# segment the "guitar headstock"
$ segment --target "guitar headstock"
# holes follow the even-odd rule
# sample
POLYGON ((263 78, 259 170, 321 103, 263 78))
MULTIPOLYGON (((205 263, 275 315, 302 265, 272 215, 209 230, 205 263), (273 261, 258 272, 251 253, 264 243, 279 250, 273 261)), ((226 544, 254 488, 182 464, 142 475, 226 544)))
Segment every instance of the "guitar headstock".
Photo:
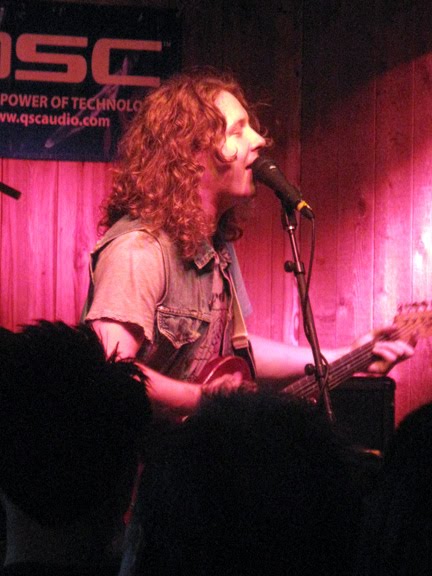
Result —
POLYGON ((425 301, 419 302, 405 304, 398 305, 398 314, 394 319, 394 323, 402 334, 406 336, 412 334, 418 337, 426 337, 432 335, 432 304, 425 301))

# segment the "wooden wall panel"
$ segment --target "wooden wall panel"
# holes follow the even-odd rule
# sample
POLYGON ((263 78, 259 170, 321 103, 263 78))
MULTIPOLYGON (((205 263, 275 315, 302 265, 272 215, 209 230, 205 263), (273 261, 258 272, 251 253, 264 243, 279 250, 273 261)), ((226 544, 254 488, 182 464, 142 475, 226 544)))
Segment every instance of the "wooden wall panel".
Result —
MULTIPOLYGON (((385 4, 380 2, 376 14, 378 34, 376 39, 378 63, 376 81, 377 88, 376 101, 376 171, 375 196, 376 212, 375 235, 374 325, 390 323, 400 302, 410 302, 412 298, 411 260, 412 256, 412 218, 413 196, 412 180, 413 146, 412 136, 413 128, 413 62, 404 59, 413 44, 413 11, 398 12, 390 21, 385 4)), ((394 369, 393 376, 398 382, 396 408, 398 416, 409 410, 412 388, 409 363, 394 369)))
POLYGON ((367 3, 359 4, 359 11, 353 13, 351 5, 344 3, 340 12, 339 23, 341 27, 339 50, 339 94, 350 94, 337 102, 336 112, 338 116, 337 131, 338 182, 337 231, 338 238, 337 251, 337 287, 336 338, 339 343, 347 343, 368 330, 371 322, 371 307, 373 272, 373 241, 374 205, 369 192, 373 188, 375 171, 374 160, 375 118, 374 83, 368 81, 374 61, 373 45, 371 39, 375 24, 370 18, 370 8, 367 3), (359 85, 358 78, 367 79, 359 85), (365 25, 358 26, 359 18, 365 25))
MULTIPOLYGON (((377 325, 390 322, 399 301, 432 299, 432 162, 430 158, 432 109, 432 13, 429 0, 404 1, 308 0, 229 2, 198 2, 187 0, 178 3, 183 27, 183 62, 185 66, 207 64, 231 69, 240 80, 251 100, 261 102, 260 117, 275 139, 273 154, 290 181, 301 185, 304 196, 316 213, 317 247, 312 284, 312 304, 322 347, 344 345, 377 325)), ((37 317, 60 318, 73 322, 78 318, 87 286, 87 254, 95 240, 98 206, 109 186, 109 165, 101 164, 16 161, 4 159, 0 161, 0 178, 24 193, 18 202, 1 194, 0 265, 0 322, 10 328, 37 317)), ((237 248, 255 310, 249 326, 261 335, 297 342, 298 309, 294 279, 283 271, 283 262, 291 257, 289 243, 281 225, 279 204, 270 191, 260 185, 252 221, 237 248)), ((430 339, 419 343, 416 358, 391 372, 397 381, 397 420, 421 403, 432 400, 432 348, 430 339)), ((300 228, 302 260, 307 264, 310 246, 310 224, 302 222, 300 228)))
POLYGON ((63 162, 59 164, 58 191, 58 233, 57 246, 60 257, 57 262, 55 294, 56 306, 56 317, 68 323, 76 323, 79 309, 82 305, 82 301, 77 303, 77 292, 76 288, 80 283, 81 277, 85 278, 86 262, 88 268, 88 250, 90 243, 82 231, 81 222, 86 223, 93 214, 93 209, 83 211, 83 193, 88 189, 83 180, 84 164, 79 162, 63 162), (83 263, 79 257, 83 244, 88 248, 83 263), (78 252, 78 258, 74 257, 78 252))
MULTIPOLYGON (((318 327, 324 344, 341 345, 373 327, 391 323, 399 302, 431 299, 430 280, 431 245, 430 238, 432 191, 430 183, 431 167, 428 148, 432 145, 430 132, 432 16, 428 2, 405 3, 377 0, 373 2, 305 2, 302 109, 302 185, 304 196, 314 205, 318 223, 322 216, 335 225, 318 234, 316 265, 313 289, 317 304, 315 308, 318 327)), ((395 368, 391 374, 397 380, 396 415, 398 421, 408 412, 422 403, 432 400, 430 341, 420 342, 414 359, 395 368)))
MULTIPOLYGON (((333 64, 339 60, 339 45, 333 41, 341 34, 341 22, 336 18, 328 18, 324 6, 317 5, 313 19, 307 5, 304 12, 304 24, 302 94, 301 157, 301 186, 304 197, 314 210, 316 226, 316 249, 311 286, 311 301, 319 342, 322 347, 332 347, 336 346, 337 284, 338 206, 338 136, 339 116, 337 110, 328 109, 327 105, 339 92, 339 78, 337 66, 333 64), (326 30, 326 34, 318 33, 319 30, 326 30)), ((310 251, 311 231, 309 222, 302 221, 301 226, 301 245, 303 262, 308 263, 310 251)), ((301 341, 305 344, 305 337, 301 331, 301 341)))
POLYGON ((13 327, 36 318, 52 318, 54 307, 53 288, 57 230, 56 223, 56 164, 39 162, 3 160, 2 178, 6 183, 22 192, 20 200, 16 201, 9 198, 2 198, 1 231, 2 240, 1 303, 1 322, 7 327, 13 327))
MULTIPOLYGON (((429 3, 421 2, 416 5, 415 11, 413 52, 416 56, 413 66, 413 173, 412 181, 413 195, 411 242, 412 242, 412 287, 413 299, 417 301, 432 301, 432 130, 432 53, 431 12, 429 3)), ((412 363, 411 377, 412 389, 409 405, 416 406, 431 400, 432 390, 432 338, 420 341, 418 345, 416 361, 412 363)))
POLYGON ((103 163, 86 163, 6 160, 2 161, 2 181, 20 190, 22 195, 18 202, 2 195, 1 202, 1 272, 0 276, 1 298, 0 316, 2 325, 14 329, 20 324, 43 318, 51 320, 60 319, 70 323, 78 321, 88 285, 88 254, 96 239, 96 226, 99 219, 99 206, 109 186, 108 165, 103 163))
POLYGON ((78 322, 86 296, 88 284, 89 253, 97 240, 97 224, 100 218, 99 206, 110 188, 109 165, 102 163, 79 163, 70 162, 60 163, 59 172, 59 218, 58 253, 62 255, 62 260, 58 262, 57 272, 56 299, 56 315, 68 322, 78 322))

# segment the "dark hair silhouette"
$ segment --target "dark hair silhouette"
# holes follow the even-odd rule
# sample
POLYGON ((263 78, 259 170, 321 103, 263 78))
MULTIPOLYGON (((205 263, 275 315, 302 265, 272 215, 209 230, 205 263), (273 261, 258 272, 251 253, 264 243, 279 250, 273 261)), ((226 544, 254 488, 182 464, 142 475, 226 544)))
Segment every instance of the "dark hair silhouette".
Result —
POLYGON ((426 404, 408 415, 400 424, 386 451, 380 479, 375 490, 368 497, 365 508, 365 515, 360 542, 356 575, 361 576, 420 576, 432 573, 432 404, 426 404))
POLYGON ((227 396, 216 396, 206 399, 196 414, 151 444, 141 482, 138 503, 129 534, 129 546, 124 561, 122 574, 131 573, 144 576, 202 575, 315 574, 347 575, 351 566, 351 558, 359 511, 359 498, 347 453, 327 423, 315 409, 289 397, 263 393, 238 392, 227 396))
POLYGON ((141 437, 150 412, 143 376, 131 362, 118 361, 113 357, 107 360, 102 346, 93 330, 83 325, 72 328, 61 322, 40 321, 37 325, 26 325, 21 332, 15 333, 2 329, 0 335, 0 488, 17 507, 42 525, 68 524, 103 504, 111 503, 117 511, 120 491, 132 483, 136 469, 141 437))

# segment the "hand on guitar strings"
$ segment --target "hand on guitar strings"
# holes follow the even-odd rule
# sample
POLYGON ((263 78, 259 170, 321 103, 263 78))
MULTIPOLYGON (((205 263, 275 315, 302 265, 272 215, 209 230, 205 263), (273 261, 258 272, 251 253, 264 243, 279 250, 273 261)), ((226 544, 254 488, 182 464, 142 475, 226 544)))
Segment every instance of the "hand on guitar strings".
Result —
POLYGON ((417 337, 415 333, 411 333, 406 341, 401 339, 398 328, 395 325, 374 330, 358 339, 353 346, 353 349, 368 342, 374 341, 373 353, 376 358, 367 368, 367 372, 379 375, 386 375, 395 365, 412 357, 414 353, 414 349, 417 343, 417 337))

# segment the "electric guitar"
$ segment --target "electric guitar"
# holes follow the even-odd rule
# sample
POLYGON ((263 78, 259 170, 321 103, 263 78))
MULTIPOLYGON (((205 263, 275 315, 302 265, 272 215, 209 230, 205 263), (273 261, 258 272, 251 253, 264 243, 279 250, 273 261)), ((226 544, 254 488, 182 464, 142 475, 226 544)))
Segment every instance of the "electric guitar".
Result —
MULTIPOLYGON (((330 390, 337 387, 355 373, 365 371, 374 359, 373 350, 375 342, 381 340, 394 340, 399 339, 408 341, 411 336, 420 337, 426 337, 432 335, 432 308, 425 302, 399 306, 397 315, 394 319, 395 332, 389 337, 388 335, 378 336, 373 340, 361 346, 328 365, 329 374, 328 379, 328 386, 330 390)), ((201 373, 199 380, 201 384, 206 384, 223 375, 240 372, 244 380, 251 380, 251 374, 246 361, 234 355, 215 359, 207 365, 201 373)), ((283 387, 282 392, 314 400, 320 396, 320 390, 314 375, 307 375, 283 387)))

